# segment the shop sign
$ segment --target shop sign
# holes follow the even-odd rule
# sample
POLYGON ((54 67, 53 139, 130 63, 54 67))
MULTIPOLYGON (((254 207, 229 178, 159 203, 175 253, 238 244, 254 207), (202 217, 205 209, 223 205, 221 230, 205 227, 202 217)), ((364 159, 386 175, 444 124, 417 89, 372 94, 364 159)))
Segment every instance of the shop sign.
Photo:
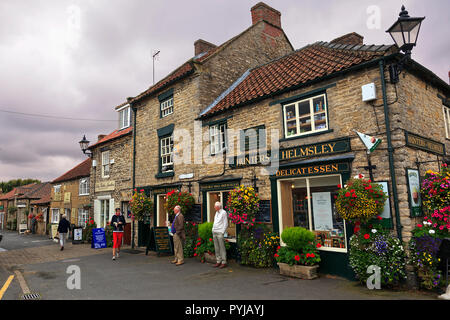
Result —
POLYGON ((406 146, 423 150, 432 153, 443 156, 445 156, 445 148, 444 144, 427 138, 422 137, 418 135, 405 131, 406 146))
POLYGON ((153 230, 153 234, 155 241, 156 251, 158 254, 161 253, 170 253, 172 252, 172 248, 169 234, 168 227, 154 227, 153 230))
MULTIPOLYGON (((176 185, 172 186, 162 187, 152 188, 152 193, 155 194, 165 194, 173 190, 178 190, 180 189, 180 185, 176 185)), ((138 189, 139 191, 139 188, 138 189)))
POLYGON ((217 182, 209 184, 200 185, 200 189, 201 191, 220 190, 229 190, 234 189, 239 187, 240 185, 239 181, 228 181, 224 182, 217 182))
POLYGON ((95 187, 95 191, 97 192, 110 191, 114 191, 115 187, 115 181, 105 181, 103 182, 98 182, 95 187))
POLYGON ((64 195, 64 203, 70 203, 71 199, 71 192, 65 192, 64 195))
POLYGON ((415 169, 406 168, 407 187, 408 191, 408 196, 411 213, 411 217, 418 217, 422 215, 421 208, 422 202, 421 204, 420 187, 420 183, 419 170, 415 169))
POLYGON ((54 195, 54 199, 52 200, 57 201, 61 201, 62 197, 62 193, 60 192, 55 192, 54 195))
POLYGON ((261 165, 270 164, 272 160, 286 161, 300 159, 346 152, 351 151, 350 138, 342 139, 324 142, 281 149, 277 152, 274 158, 272 159, 270 150, 261 154, 253 153, 239 156, 229 159, 229 166, 233 168, 238 167, 242 167, 252 165, 261 165))
POLYGON ((94 228, 96 229, 92 229, 92 239, 91 248, 99 249, 100 248, 105 248, 107 247, 106 240, 105 232, 104 228, 94 228))
POLYGON ((332 163, 330 164, 325 164, 315 165, 302 167, 283 169, 278 169, 275 175, 277 177, 302 176, 313 175, 328 174, 341 172, 345 171, 349 171, 349 167, 348 163, 332 163))

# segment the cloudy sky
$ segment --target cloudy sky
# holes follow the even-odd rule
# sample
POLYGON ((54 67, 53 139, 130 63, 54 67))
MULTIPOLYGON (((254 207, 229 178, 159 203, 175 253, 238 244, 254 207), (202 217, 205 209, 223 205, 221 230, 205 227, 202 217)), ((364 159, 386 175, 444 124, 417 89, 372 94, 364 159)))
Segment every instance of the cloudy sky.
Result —
MULTIPOLYGON (((128 97, 137 95, 152 84, 152 54, 157 49, 161 52, 155 68, 156 82, 194 55, 193 42, 200 38, 219 45, 251 25, 250 9, 258 0, 83 0, 0 0, 0 181, 18 178, 37 178, 45 181, 54 179, 85 159, 77 143, 84 133, 90 141, 95 141, 98 134, 112 132, 117 127, 117 116, 114 108, 128 97), (6 111, 40 115, 41 117, 4 112, 6 111), (73 119, 54 119, 60 117, 73 119)), ((411 16, 426 16, 419 38, 418 45, 413 51, 413 58, 448 82, 450 42, 448 35, 450 24, 446 13, 450 12, 450 2, 446 0, 401 0, 368 1, 360 0, 337 1, 327 0, 265 0, 267 4, 281 11, 283 28, 296 49, 318 40, 329 41, 343 34, 354 31, 364 36, 365 44, 391 44, 392 40, 385 31, 397 18, 401 5, 405 5, 411 16)))

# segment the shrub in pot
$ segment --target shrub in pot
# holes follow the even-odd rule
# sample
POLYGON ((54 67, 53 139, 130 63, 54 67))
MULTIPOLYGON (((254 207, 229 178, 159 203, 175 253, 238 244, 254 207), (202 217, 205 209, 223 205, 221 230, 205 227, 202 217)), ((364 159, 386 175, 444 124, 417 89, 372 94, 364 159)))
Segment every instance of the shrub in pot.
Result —
POLYGON ((320 261, 320 256, 317 249, 320 245, 316 243, 314 233, 302 227, 294 227, 290 228, 286 228, 282 233, 281 236, 282 241, 287 245, 284 247, 278 247, 277 252, 274 256, 276 259, 280 268, 280 274, 305 279, 313 279, 317 277, 318 264, 320 261))

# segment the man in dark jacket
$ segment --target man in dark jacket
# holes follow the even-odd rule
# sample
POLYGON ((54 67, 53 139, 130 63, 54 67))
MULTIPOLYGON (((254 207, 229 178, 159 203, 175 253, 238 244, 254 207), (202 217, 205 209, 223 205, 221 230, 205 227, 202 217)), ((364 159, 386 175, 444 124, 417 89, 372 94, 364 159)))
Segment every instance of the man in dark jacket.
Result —
POLYGON ((111 221, 111 225, 113 228, 113 255, 112 260, 114 260, 119 257, 120 247, 121 246, 124 232, 124 228, 126 224, 125 218, 124 217, 121 213, 121 212, 120 208, 116 208, 115 214, 112 218, 111 221), (117 248, 117 252, 116 254, 116 250, 117 248))
POLYGON ((60 251, 64 250, 64 246, 67 235, 67 234, 70 230, 70 224, 68 220, 66 220, 66 215, 64 214, 61 219, 58 226, 58 230, 61 248, 60 251))
POLYGON ((174 247, 174 251, 175 259, 171 262, 178 266, 184 264, 184 260, 183 243, 185 240, 185 232, 184 225, 185 223, 183 214, 181 212, 181 207, 177 205, 174 209, 175 217, 172 224, 171 231, 173 235, 174 247))

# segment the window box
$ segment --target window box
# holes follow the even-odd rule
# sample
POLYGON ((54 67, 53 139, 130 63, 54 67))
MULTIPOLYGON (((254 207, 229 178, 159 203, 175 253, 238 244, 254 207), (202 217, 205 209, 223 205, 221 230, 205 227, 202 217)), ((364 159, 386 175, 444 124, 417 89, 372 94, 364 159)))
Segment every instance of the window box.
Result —
POLYGON ((294 265, 290 266, 289 264, 278 262, 280 263, 277 263, 280 269, 280 274, 286 276, 310 280, 314 279, 318 277, 317 270, 319 266, 320 265, 308 266, 298 265, 294 265))

